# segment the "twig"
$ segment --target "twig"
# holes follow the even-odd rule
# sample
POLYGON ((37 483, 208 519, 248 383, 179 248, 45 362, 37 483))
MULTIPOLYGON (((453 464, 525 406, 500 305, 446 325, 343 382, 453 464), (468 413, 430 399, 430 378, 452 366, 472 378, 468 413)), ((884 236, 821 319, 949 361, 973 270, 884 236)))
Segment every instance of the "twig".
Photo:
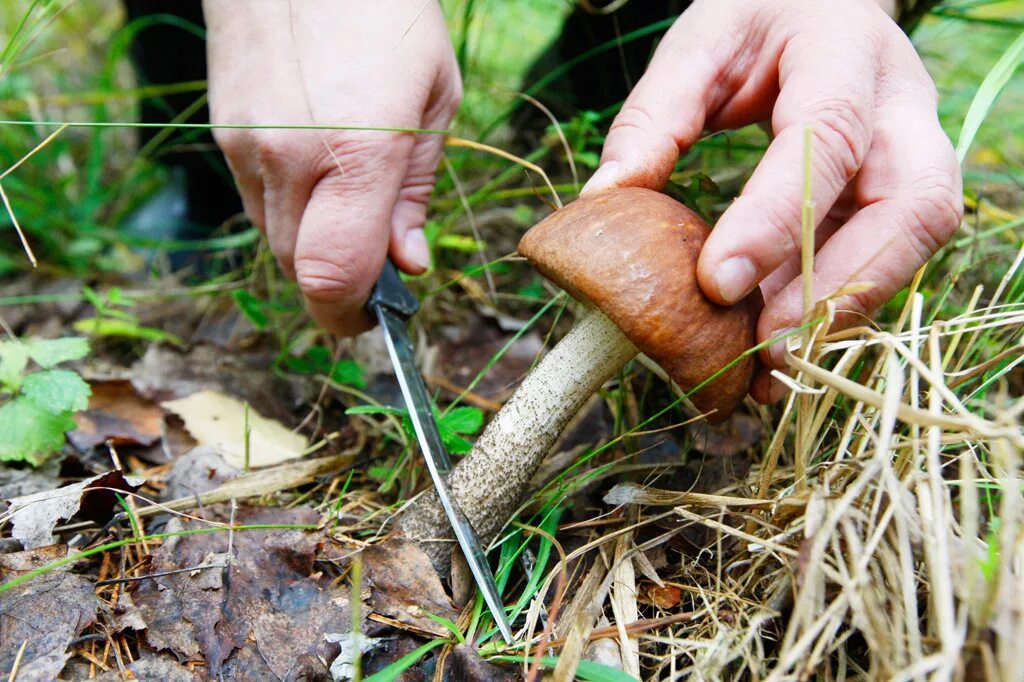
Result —
POLYGON ((209 564, 203 564, 176 569, 136 576, 127 576, 119 578, 109 579, 98 581, 93 584, 97 587, 134 582, 163 577, 180 573, 187 573, 214 568, 226 568, 227 563, 211 563, 209 564))
POLYGON ((23 657, 29 640, 25 639, 19 649, 13 664, 12 669, 8 678, 8 682, 14 682, 18 674, 23 657))

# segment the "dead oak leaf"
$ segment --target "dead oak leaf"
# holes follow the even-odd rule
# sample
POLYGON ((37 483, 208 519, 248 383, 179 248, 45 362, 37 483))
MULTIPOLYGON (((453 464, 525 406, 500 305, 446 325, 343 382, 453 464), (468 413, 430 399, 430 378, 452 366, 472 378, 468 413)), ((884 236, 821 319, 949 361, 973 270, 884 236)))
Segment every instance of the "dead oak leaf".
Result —
POLYGON ((443 637, 451 634, 444 626, 429 618, 426 613, 455 620, 459 614, 453 607, 429 558, 416 543, 396 537, 363 550, 362 557, 367 582, 372 589, 373 612, 407 625, 414 631, 428 633, 443 637))
MULTIPOLYGON (((314 573, 313 563, 321 537, 316 534, 290 528, 234 532, 228 556, 228 533, 212 533, 171 538, 153 554, 150 570, 155 573, 197 567, 206 567, 138 581, 131 596, 146 627, 146 639, 152 647, 171 649, 183 660, 198 651, 206 659, 206 669, 211 678, 236 679, 295 679, 314 659, 330 660, 333 646, 323 639, 323 632, 338 632, 351 628, 347 590, 330 587, 329 579, 314 573)), ((235 517, 238 524, 309 524, 318 522, 320 514, 310 509, 280 509, 240 507, 235 517)), ((228 520, 223 505, 206 510, 217 520, 228 520)), ((167 530, 192 527, 173 519, 167 530)))
POLYGON ((116 446, 134 445, 149 446, 157 442, 162 436, 164 413, 157 404, 140 396, 128 380, 90 381, 92 391, 87 409, 74 416, 78 427, 67 435, 74 446, 81 450, 87 450, 109 441, 116 446))
MULTIPOLYGON (((69 572, 71 566, 64 566, 36 578, 3 594, 0 598, 0 670, 11 671, 18 651, 24 643, 25 649, 17 678, 21 682, 56 679, 65 665, 69 643, 94 621, 99 604, 92 585, 82 578, 69 572)), ((67 546, 51 545, 31 550, 0 555, 0 578, 7 580, 67 555, 67 546)))
POLYGON ((110 471, 77 483, 8 500, 8 513, 12 518, 13 527, 12 536, 20 540, 27 550, 51 544, 53 540, 52 533, 58 522, 76 517, 103 524, 111 518, 113 509, 119 508, 115 492, 134 492, 144 483, 143 479, 124 476, 121 471, 110 471))

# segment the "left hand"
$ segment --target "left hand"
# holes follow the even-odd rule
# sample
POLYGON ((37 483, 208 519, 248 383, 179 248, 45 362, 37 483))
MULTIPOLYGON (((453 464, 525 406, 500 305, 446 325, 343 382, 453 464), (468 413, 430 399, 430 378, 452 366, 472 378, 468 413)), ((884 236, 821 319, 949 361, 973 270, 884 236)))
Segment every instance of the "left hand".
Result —
MULTIPOLYGON (((697 0, 665 35, 648 68, 611 126, 602 155, 602 165, 584 191, 630 185, 662 189, 679 158, 707 130, 733 129, 770 118, 774 139, 744 189, 720 219, 699 257, 698 277, 705 294, 719 304, 732 304, 760 285, 766 304, 757 326, 759 343, 801 324, 802 290, 799 261, 805 127, 813 130, 811 187, 817 223, 813 291, 816 301, 857 282, 871 285, 838 298, 839 325, 857 321, 894 296, 959 227, 963 209, 960 171, 952 146, 938 122, 936 89, 908 38, 874 0, 697 0)), ((763 403, 781 397, 785 389, 764 370, 750 392, 763 403)), ((780 343, 762 355, 768 369, 783 367, 780 343)))

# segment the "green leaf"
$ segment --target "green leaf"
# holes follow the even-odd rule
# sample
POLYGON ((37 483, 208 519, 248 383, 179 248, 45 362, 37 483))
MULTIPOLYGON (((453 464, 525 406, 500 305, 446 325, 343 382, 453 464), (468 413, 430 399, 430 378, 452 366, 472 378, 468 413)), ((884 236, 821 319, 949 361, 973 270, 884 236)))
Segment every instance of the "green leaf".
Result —
POLYGON ((338 361, 333 368, 330 375, 332 380, 337 383, 352 386, 359 389, 366 388, 366 383, 361 366, 355 361, 346 359, 338 361))
POLYGON ((463 455, 468 454, 473 449, 473 443, 462 437, 456 434, 447 433, 443 429, 439 429, 446 448, 450 454, 463 455))
POLYGON ((377 405, 361 405, 348 408, 345 413, 347 415, 374 415, 378 414, 391 415, 407 418, 408 414, 406 410, 387 406, 377 405))
POLYGON ((475 253, 483 250, 487 248, 486 243, 477 240, 472 237, 467 235, 446 234, 438 237, 437 242, 437 247, 439 248, 463 252, 475 253))
POLYGON ((468 454, 472 449, 472 443, 459 434, 474 434, 482 428, 484 420, 484 414, 480 409, 473 407, 459 407, 438 416, 438 428, 447 449, 453 454, 468 454))
POLYGON ((119 287, 113 287, 106 291, 107 302, 111 305, 125 307, 135 307, 135 301, 124 293, 119 287))
POLYGON ((484 416, 483 411, 478 408, 469 406, 455 408, 443 414, 439 419, 439 425, 453 433, 464 434, 475 434, 482 428, 484 421, 484 416))
POLYGON ((414 665, 424 656, 432 650, 447 643, 447 640, 439 639, 427 643, 419 647, 376 673, 363 679, 363 682, 390 682, 396 679, 406 670, 414 665))
POLYGON ((164 341, 180 347, 185 345, 181 339, 172 333, 158 329, 139 325, 137 322, 123 319, 101 318, 83 318, 74 323, 73 327, 76 331, 102 337, 113 337, 157 341, 164 341))
POLYGON ((422 613, 435 622, 441 625, 451 632, 456 639, 461 645, 466 643, 465 637, 454 622, 447 618, 424 610, 422 613))
POLYGON ((268 323, 268 316, 266 312, 266 303, 248 291, 243 289, 233 291, 232 296, 237 306, 242 313, 253 325, 257 330, 264 330, 268 323))
POLYGON ((974 97, 967 111, 957 144, 956 152, 959 163, 963 163, 981 125, 1005 86, 1024 59, 1024 33, 1021 33, 987 74, 974 97))
POLYGON ((62 413, 79 411, 87 408, 91 387, 75 372, 62 369, 54 369, 34 373, 25 377, 22 386, 22 394, 41 409, 57 416, 62 413))
POLYGON ((13 392, 21 386, 22 375, 28 363, 29 355, 28 347, 19 340, 0 342, 0 382, 6 390, 13 392))
POLYGON ((63 447, 65 432, 74 429, 76 425, 69 413, 52 414, 42 409, 26 397, 22 396, 9 401, 0 408, 0 461, 26 461, 37 466, 49 455, 59 451, 63 447))
POLYGON ((43 368, 48 369, 62 363, 83 358, 88 354, 89 350, 88 340, 81 337, 64 337, 55 339, 48 339, 32 338, 25 342, 30 358, 43 368))

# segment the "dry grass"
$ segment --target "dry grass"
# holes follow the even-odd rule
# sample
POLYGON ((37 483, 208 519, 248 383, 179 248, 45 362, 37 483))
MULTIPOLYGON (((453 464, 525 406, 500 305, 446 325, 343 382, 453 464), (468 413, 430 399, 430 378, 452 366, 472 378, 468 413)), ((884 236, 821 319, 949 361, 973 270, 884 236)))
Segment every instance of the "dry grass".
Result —
MULTIPOLYGON (((1024 446, 1020 417, 1024 402, 1010 393, 1011 374, 1022 359, 1020 342, 1024 304, 1001 302, 1009 282, 1020 276, 1023 248, 985 306, 945 320, 922 324, 923 295, 912 295, 900 319, 887 330, 860 329, 830 336, 824 334, 830 314, 811 330, 812 344, 788 353, 793 390, 762 463, 720 496, 665 492, 624 485, 605 501, 677 506, 671 512, 682 520, 669 534, 700 525, 712 531, 714 561, 694 561, 683 579, 685 621, 638 634, 645 679, 962 679, 1019 679, 1024 669, 1021 532, 1024 510, 1021 482, 1021 456, 1024 446), (958 388, 993 365, 974 354, 981 334, 1005 340, 1010 362, 982 403, 958 388), (793 461, 806 462, 806 478, 798 479, 793 461)), ((607 596, 621 629, 625 600, 618 599, 640 550, 622 551, 633 529, 627 522, 623 531, 602 536, 606 561, 597 560, 572 603, 602 604, 607 596)), ((576 659, 601 609, 570 608, 577 615, 562 655, 576 659)), ((623 633, 619 640, 623 661, 632 660, 635 643, 623 633)))

